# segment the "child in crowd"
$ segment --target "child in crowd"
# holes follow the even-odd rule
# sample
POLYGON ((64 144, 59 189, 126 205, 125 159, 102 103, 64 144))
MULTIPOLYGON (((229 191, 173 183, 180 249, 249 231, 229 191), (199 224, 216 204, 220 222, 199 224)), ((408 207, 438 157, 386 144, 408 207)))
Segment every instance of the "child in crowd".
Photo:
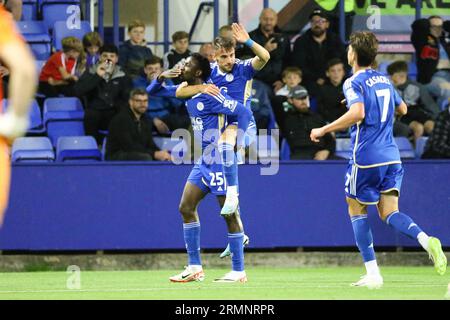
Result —
POLYGON ((292 89, 300 84, 302 80, 302 70, 297 67, 288 67, 283 70, 282 75, 282 80, 284 84, 284 86, 276 92, 276 95, 281 96, 288 96, 290 91, 292 89))
POLYGON ((99 58, 99 54, 98 52, 100 48, 103 44, 103 40, 101 38, 100 34, 96 32, 90 32, 86 34, 85 34, 82 41, 83 45, 86 55, 86 67, 87 69, 94 65, 98 62, 99 58))
POLYGON ((51 56, 42 68, 39 79, 39 92, 47 97, 56 97, 60 95, 69 96, 74 96, 73 87, 75 82, 79 80, 77 74, 80 67, 83 68, 84 60, 84 51, 82 43, 78 38, 70 36, 62 39, 62 50, 55 53, 51 56))
POLYGON ((125 42, 120 48, 119 53, 119 64, 123 69, 127 75, 133 80, 141 75, 142 70, 144 67, 144 62, 149 59, 153 56, 151 49, 146 46, 145 33, 145 25, 142 21, 138 20, 133 20, 128 26, 128 34, 130 39, 125 42))

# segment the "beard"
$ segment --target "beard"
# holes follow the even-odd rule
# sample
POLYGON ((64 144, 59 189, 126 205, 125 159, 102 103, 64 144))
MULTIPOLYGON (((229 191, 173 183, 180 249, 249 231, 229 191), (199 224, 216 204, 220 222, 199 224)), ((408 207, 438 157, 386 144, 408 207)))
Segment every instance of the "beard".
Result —
POLYGON ((319 37, 323 35, 326 31, 326 30, 316 27, 315 27, 311 29, 313 35, 317 37, 319 37))

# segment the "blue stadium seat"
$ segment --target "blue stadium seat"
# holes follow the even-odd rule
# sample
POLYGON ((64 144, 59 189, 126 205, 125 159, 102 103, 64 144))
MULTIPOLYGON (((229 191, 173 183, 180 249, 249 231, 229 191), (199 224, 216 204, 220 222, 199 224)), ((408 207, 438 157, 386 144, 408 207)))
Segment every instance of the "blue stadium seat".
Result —
POLYGON ((91 136, 74 136, 70 137, 60 137, 58 140, 56 149, 57 155, 57 161, 63 162, 66 161, 101 161, 102 156, 95 139, 91 136))
POLYGON ((44 125, 47 126, 49 121, 71 121, 75 120, 82 121, 84 118, 84 112, 83 107, 81 102, 78 98, 72 97, 64 97, 60 98, 48 98, 44 101, 43 116, 44 125))
POLYGON ((37 73, 38 75, 40 74, 42 69, 46 62, 46 60, 36 60, 37 73))
POLYGON ((44 23, 40 21, 18 21, 17 24, 19 30, 29 45, 37 60, 46 60, 49 58, 51 51, 51 39, 46 28, 44 23))
POLYGON ((58 51, 62 49, 62 45, 61 43, 62 39, 69 36, 73 36, 79 38, 81 41, 85 34, 92 31, 92 29, 89 22, 85 21, 81 21, 79 28, 73 28, 69 29, 67 25, 66 21, 57 21, 54 25, 53 37, 52 46, 58 51))
POLYGON ((416 153, 411 144, 409 140, 405 137, 397 137, 396 136, 395 141, 400 151, 400 154, 401 158, 408 159, 415 159, 416 157, 416 153))
POLYGON ((419 159, 420 159, 423 153, 427 142, 429 138, 430 137, 420 137, 416 142, 416 158, 419 159))
POLYGON ((47 134, 51 141, 53 146, 56 147, 58 138, 62 137, 75 136, 85 136, 84 125, 82 121, 68 121, 51 121, 47 123, 47 134))
POLYGON ((351 144, 351 139, 349 138, 337 138, 336 141, 336 150, 335 155, 342 158, 346 159, 350 159, 352 155, 351 144))
POLYGON ((290 160, 290 147, 286 139, 282 139, 281 145, 280 156, 280 160, 290 160))
POLYGON ((316 112, 317 114, 318 110, 318 105, 317 98, 315 97, 310 96, 310 109, 312 112, 316 112))
POLYGON ((15 140, 12 147, 11 158, 12 156, 12 162, 54 162, 55 156, 52 145, 50 141, 47 137, 22 137, 15 140))
POLYGON ((36 20, 38 19, 38 1, 36 0, 23 0, 22 9, 22 15, 21 20, 23 21, 36 20))
POLYGON ((52 30, 56 21, 67 21, 68 23, 72 23, 81 18, 81 9, 79 0, 40 0, 40 12, 43 20, 48 30, 52 30))
MULTIPOLYGON (((45 127, 44 127, 40 108, 36 100, 33 100, 30 107, 29 118, 30 124, 27 133, 32 134, 37 134, 44 133, 45 131, 45 127)), ((4 99, 2 105, 4 111, 8 108, 8 100, 4 99)))
POLYGON ((188 147, 185 140, 181 139, 173 139, 166 137, 153 137, 153 139, 156 145, 162 150, 168 150, 174 159, 177 159, 181 161, 186 155, 188 152, 188 147))

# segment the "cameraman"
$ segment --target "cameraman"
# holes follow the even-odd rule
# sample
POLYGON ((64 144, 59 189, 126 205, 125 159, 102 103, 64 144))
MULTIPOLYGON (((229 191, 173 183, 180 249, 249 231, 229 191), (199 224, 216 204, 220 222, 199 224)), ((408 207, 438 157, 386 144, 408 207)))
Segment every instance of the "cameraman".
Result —
MULTIPOLYGON (((285 63, 290 55, 290 45, 288 37, 280 32, 282 31, 277 26, 278 17, 276 12, 270 8, 266 8, 261 13, 259 20, 260 23, 257 29, 250 32, 249 35, 254 41, 263 46, 270 52, 270 59, 263 69, 256 73, 255 78, 265 83, 268 87, 266 88, 271 97, 274 95, 274 91, 278 91, 283 85, 281 81, 281 74, 285 63)), ((246 56, 254 56, 250 48, 245 47, 241 50, 237 50, 236 55, 240 59, 246 56)))
POLYGON ((75 86, 75 91, 78 96, 83 99, 85 108, 84 125, 86 135, 90 135, 96 138, 98 144, 101 145, 102 136, 100 135, 99 130, 107 130, 111 119, 123 108, 127 108, 128 96, 132 87, 131 80, 121 69, 117 64, 118 60, 118 50, 116 46, 105 44, 99 51, 100 55, 99 62, 88 70, 85 71, 75 86))

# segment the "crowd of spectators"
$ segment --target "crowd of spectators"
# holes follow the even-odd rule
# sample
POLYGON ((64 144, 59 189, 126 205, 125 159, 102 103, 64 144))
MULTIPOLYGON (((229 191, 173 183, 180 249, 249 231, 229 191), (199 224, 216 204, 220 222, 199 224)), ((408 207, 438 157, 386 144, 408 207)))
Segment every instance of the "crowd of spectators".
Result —
MULTIPOLYGON (((171 68, 191 55, 188 32, 178 31, 172 34, 172 48, 161 57, 154 55, 145 38, 145 23, 136 19, 128 24, 128 39, 119 48, 110 44, 105 44, 97 32, 87 33, 82 40, 74 37, 67 37, 62 40, 62 50, 52 54, 41 70, 39 81, 39 93, 46 97, 75 96, 81 99, 85 108, 84 128, 87 135, 94 136, 101 147, 106 133, 112 138, 107 144, 108 159, 164 159, 152 142, 141 137, 146 133, 166 135, 179 128, 190 129, 190 120, 182 101, 175 98, 148 97, 142 92, 160 72, 171 68), (129 150, 131 145, 116 133, 124 128, 131 132, 126 139, 137 138, 146 149, 129 150), (121 143, 128 146, 121 152, 117 149, 121 143)), ((346 58, 346 46, 338 35, 337 1, 317 1, 320 6, 309 15, 309 27, 293 41, 278 26, 278 13, 269 7, 261 11, 258 28, 249 32, 250 37, 269 51, 271 58, 266 66, 254 75, 251 105, 259 129, 269 129, 274 125, 278 127, 283 138, 287 140, 291 150, 291 158, 323 160, 333 158, 336 136, 330 135, 315 144, 308 140, 308 129, 336 120, 346 112, 342 84, 352 74, 346 58)), ((408 77, 408 65, 406 61, 395 61, 388 66, 387 73, 396 89, 408 105, 408 114, 394 121, 394 135, 408 137, 414 145, 423 136, 429 137, 424 157, 449 157, 450 141, 449 111, 445 104, 450 98, 450 21, 444 21, 439 15, 417 20, 412 25, 411 41, 416 51, 417 81, 408 77)), ((211 41, 200 46, 199 52, 211 62, 215 60, 214 46, 211 41)), ((347 32, 348 37, 354 13, 353 1, 345 2, 347 32)), ((236 45, 236 56, 239 60, 254 56, 247 46, 236 45)), ((13 15, 21 14, 20 0, 9 0, 8 4, 13 15)), ((226 25, 219 28, 219 36, 232 37, 232 26, 226 25)), ((8 77, 8 71, 0 62, 0 77, 8 77)), ((180 79, 166 80, 165 85, 179 84, 180 79)), ((346 131, 337 133, 337 137, 349 137, 346 131)))

